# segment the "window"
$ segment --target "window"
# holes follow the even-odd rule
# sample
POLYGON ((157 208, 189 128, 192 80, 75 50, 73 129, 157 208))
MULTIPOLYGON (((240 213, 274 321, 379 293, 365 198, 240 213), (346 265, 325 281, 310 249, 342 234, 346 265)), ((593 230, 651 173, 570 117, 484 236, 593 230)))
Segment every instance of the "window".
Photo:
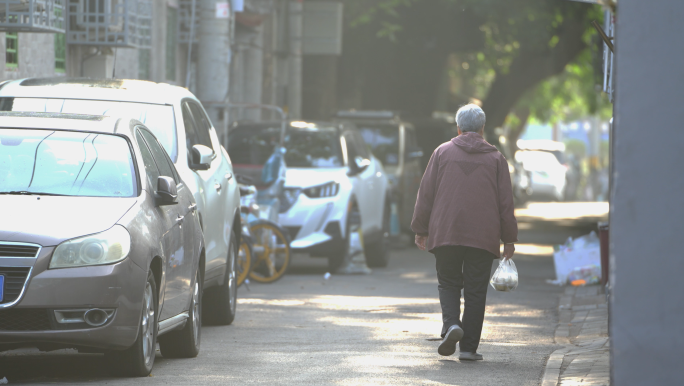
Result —
POLYGON ((205 126, 200 124, 198 125, 192 114, 188 103, 186 101, 183 105, 182 113, 184 122, 186 137, 186 143, 188 151, 188 154, 192 154, 191 150, 194 145, 198 144, 206 146, 211 149, 213 149, 210 135, 205 126))
POLYGON ((144 80, 150 80, 150 49, 139 49, 138 51, 139 57, 138 61, 139 67, 139 71, 138 78, 144 80))
POLYGON ((66 60, 66 41, 65 34, 61 33, 56 33, 54 37, 55 62, 55 72, 60 73, 64 73, 66 68, 65 64, 66 60))
POLYGON ((364 140, 371 148, 374 155, 382 162, 384 166, 394 166, 399 164, 399 129, 396 125, 376 124, 360 124, 359 129, 364 140))
POLYGON ((24 129, 0 129, 0 192, 24 191, 57 195, 107 197, 132 197, 137 195, 135 168, 129 146, 126 139, 113 135, 79 132, 24 129))
POLYGON ((178 179, 174 170, 165 152, 154 136, 149 132, 145 130, 139 130, 146 142, 154 158, 156 164, 161 175, 166 177, 170 177, 174 179, 176 183, 178 183, 178 179))
POLYGON ((52 112, 61 113, 71 113, 115 116, 124 114, 139 120, 154 134, 175 163, 177 157, 177 146, 176 127, 173 106, 157 105, 145 103, 105 101, 80 99, 32 98, 22 98, 0 97, 0 111, 52 112))
POLYGON ((210 121, 203 109, 195 102, 187 102, 192 114, 195 121, 198 126, 198 128, 202 130, 202 132, 210 133, 212 126, 210 121))
MULTIPOLYGON (((55 33, 54 40, 55 62, 55 73, 65 73, 66 67, 66 37, 64 33, 55 33)), ((62 9, 55 9, 55 17, 62 17, 62 9)))
POLYGON ((176 80, 176 63, 177 41, 178 12, 176 8, 167 7, 166 52, 166 79, 174 81, 176 80))
POLYGON ((145 142, 142 137, 140 131, 136 131, 136 140, 140 149, 148 180, 152 189, 155 190, 157 189, 157 180, 160 175, 159 171, 156 165, 153 157, 145 142))
MULTIPOLYGON (((331 126, 315 126, 306 128, 289 128, 285 138, 285 162, 288 167, 299 168, 335 168, 343 166, 343 161, 339 135, 337 129, 331 126)), ((264 165, 274 153, 275 147, 279 145, 281 129, 280 125, 258 127, 248 126, 237 128, 230 133, 228 150, 234 165, 264 165)))
POLYGON ((6 68, 16 68, 18 65, 18 32, 6 32, 6 68))

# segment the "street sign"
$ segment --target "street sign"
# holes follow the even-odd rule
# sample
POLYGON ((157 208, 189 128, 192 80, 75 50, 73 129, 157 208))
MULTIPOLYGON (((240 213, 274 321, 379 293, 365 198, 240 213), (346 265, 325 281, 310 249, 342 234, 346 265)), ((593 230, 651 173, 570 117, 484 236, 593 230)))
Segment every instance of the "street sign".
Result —
POLYGON ((215 17, 218 19, 228 19, 230 16, 230 6, 228 2, 217 2, 216 5, 216 12, 215 17))

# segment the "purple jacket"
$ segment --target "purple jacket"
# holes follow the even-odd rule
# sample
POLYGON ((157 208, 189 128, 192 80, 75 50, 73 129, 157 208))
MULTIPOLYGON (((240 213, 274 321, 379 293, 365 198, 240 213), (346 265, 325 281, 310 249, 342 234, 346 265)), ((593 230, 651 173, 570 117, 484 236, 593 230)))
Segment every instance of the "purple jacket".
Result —
POLYGON ((502 154, 477 133, 467 132, 441 145, 434 151, 422 179, 415 207, 411 228, 417 235, 428 235, 427 250, 432 251, 439 246, 468 246, 486 250, 500 258, 500 241, 507 243, 516 242, 518 230, 515 216, 511 181, 507 162, 502 154))

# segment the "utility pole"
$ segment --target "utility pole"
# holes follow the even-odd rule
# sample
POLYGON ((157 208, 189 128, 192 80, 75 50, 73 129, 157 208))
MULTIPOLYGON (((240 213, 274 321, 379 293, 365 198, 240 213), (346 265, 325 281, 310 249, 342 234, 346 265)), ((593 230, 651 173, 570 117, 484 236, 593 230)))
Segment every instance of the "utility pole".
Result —
POLYGON ((203 103, 215 127, 219 121, 221 106, 225 102, 229 87, 230 39, 229 19, 231 16, 230 3, 226 1, 208 0, 198 0, 200 15, 200 21, 197 32, 199 37, 197 73, 197 91, 198 97, 203 103))
POLYGON ((291 119, 301 119, 302 105, 302 47, 303 25, 303 3, 299 1, 289 3, 288 37, 289 39, 288 81, 288 93, 287 98, 288 110, 288 114, 291 119))

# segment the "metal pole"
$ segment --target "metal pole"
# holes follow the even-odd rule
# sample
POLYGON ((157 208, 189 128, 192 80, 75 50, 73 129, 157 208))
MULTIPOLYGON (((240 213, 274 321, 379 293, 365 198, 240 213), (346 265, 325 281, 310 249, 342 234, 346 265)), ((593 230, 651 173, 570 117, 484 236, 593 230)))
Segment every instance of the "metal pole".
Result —
POLYGON ((302 45, 303 23, 303 6, 302 2, 289 2, 288 32, 289 52, 290 56, 288 66, 289 66, 288 83, 288 111, 290 116, 295 119, 301 118, 302 102, 302 45))
POLYGON ((189 40, 188 47, 188 52, 186 72, 186 78, 185 87, 189 89, 191 72, 191 65, 192 49, 194 42, 194 35, 196 11, 196 0, 192 0, 191 7, 191 19, 189 40))
POLYGON ((199 36, 197 76, 197 95, 204 105, 213 106, 207 110, 213 122, 218 122, 220 106, 211 103, 225 100, 228 92, 229 83, 230 37, 229 31, 230 13, 226 17, 216 11, 222 3, 215 0, 199 0, 200 8, 200 22, 198 30, 199 36))

